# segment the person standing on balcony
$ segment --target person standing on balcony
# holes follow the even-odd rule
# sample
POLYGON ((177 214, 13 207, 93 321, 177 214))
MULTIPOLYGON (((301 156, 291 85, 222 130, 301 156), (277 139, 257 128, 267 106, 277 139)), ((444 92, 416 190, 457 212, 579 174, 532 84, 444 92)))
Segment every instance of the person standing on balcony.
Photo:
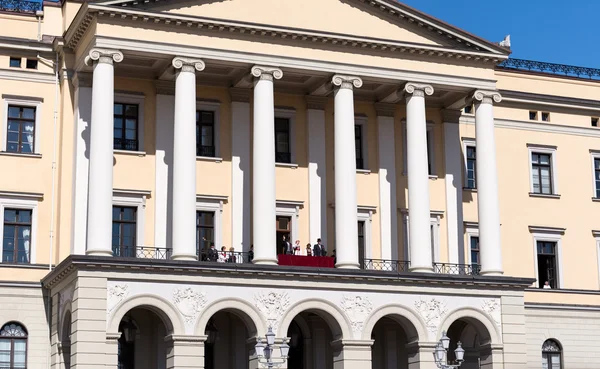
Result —
POLYGON ((229 250, 229 254, 227 260, 227 262, 231 263, 235 263, 237 262, 237 258, 235 253, 235 249, 232 245, 229 250))
POLYGON ((327 252, 324 244, 322 244, 322 242, 320 238, 317 239, 317 244, 314 245, 313 250, 313 255, 316 256, 326 256, 327 254, 327 252))
POLYGON ((218 254, 218 258, 217 262, 221 263, 225 263, 227 260, 227 250, 225 246, 222 246, 221 250, 218 254))
POLYGON ((248 253, 248 262, 252 262, 252 261, 254 257, 253 244, 250 247, 250 249, 248 253))
POLYGON ((301 255, 301 251, 300 240, 296 240, 294 245, 293 248, 293 254, 296 255, 301 255))
POLYGON ((214 243, 211 243, 210 248, 208 252, 208 261, 216 262, 218 259, 218 253, 215 247, 214 243))
POLYGON ((292 249, 290 242, 288 242, 287 238, 284 234, 282 238, 281 249, 281 254, 293 254, 292 249))
POLYGON ((310 243, 309 242, 306 246, 306 256, 312 256, 312 247, 310 243))

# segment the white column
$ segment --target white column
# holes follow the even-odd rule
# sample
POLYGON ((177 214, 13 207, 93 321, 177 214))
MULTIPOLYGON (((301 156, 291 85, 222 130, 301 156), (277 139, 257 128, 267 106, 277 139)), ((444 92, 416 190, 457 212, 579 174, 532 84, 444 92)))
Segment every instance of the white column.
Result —
POLYGON ((308 140, 308 159, 309 195, 309 242, 316 243, 317 239, 321 238, 323 244, 328 246, 327 239, 327 217, 326 213, 327 209, 326 194, 326 149, 325 114, 324 110, 327 99, 325 97, 311 96, 307 96, 308 140))
POLYGON ((197 260, 196 245, 196 77, 195 72, 204 70, 205 66, 203 60, 175 57, 172 62, 173 67, 178 70, 175 85, 175 96, 173 160, 173 207, 172 230, 172 258, 176 260, 197 260))
POLYGON ((283 74, 280 69, 271 67, 254 66, 251 71, 252 75, 257 78, 254 89, 253 145, 253 224, 254 264, 277 264, 276 249, 276 235, 274 224, 276 217, 275 161, 274 116, 274 80, 282 78, 283 74))
POLYGON ((398 260, 398 226, 397 217, 398 211, 396 191, 396 172, 395 149, 395 129, 394 116, 395 104, 376 103, 375 106, 377 112, 378 130, 379 170, 380 227, 381 233, 381 259, 388 260, 398 260))
POLYGON ((446 217, 448 245, 448 259, 450 263, 465 263, 464 252, 463 211, 462 197, 463 185, 463 169, 461 150, 461 141, 458 122, 461 112, 456 110, 442 110, 444 133, 444 154, 446 171, 445 175, 446 208, 447 212, 446 217))
POLYGON ((250 200, 251 196, 250 191, 251 187, 250 182, 250 168, 251 148, 249 137, 251 137, 250 106, 250 89, 232 88, 230 91, 232 103, 232 200, 232 246, 237 250, 249 251, 250 247, 250 235, 251 213, 250 200))
POLYGON ((476 91, 474 95, 475 105, 476 135, 476 163, 478 202, 479 233, 481 264, 481 275, 503 275, 501 244, 500 239, 500 223, 498 193, 498 188, 494 126, 493 102, 500 103, 501 95, 495 91, 476 91))
POLYGON ((405 88, 407 105, 406 109, 407 139, 408 202, 409 218, 409 228, 410 270, 416 272, 433 272, 432 258, 430 223, 430 212, 428 158, 426 131, 426 120, 425 95, 433 95, 433 86, 413 83, 406 83, 405 88))
POLYGON ((85 255, 86 251, 86 241, 87 219, 89 163, 88 154, 90 139, 90 131, 92 96, 92 76, 88 73, 77 72, 73 79, 73 84, 75 88, 74 95, 74 131, 73 178, 72 225, 71 254, 85 255))
POLYGON ((356 188, 356 170, 355 127, 353 93, 353 87, 359 88, 363 85, 360 77, 335 75, 332 80, 333 85, 337 87, 334 93, 334 161, 335 195, 336 257, 336 268, 359 268, 358 257, 357 197, 356 188))
POLYGON ((86 63, 93 62, 92 104, 89 157, 89 185, 87 231, 87 242, 86 255, 112 256, 112 206, 113 184, 113 126, 114 92, 114 69, 113 62, 119 62, 123 60, 123 54, 118 51, 93 48, 86 59, 86 63))

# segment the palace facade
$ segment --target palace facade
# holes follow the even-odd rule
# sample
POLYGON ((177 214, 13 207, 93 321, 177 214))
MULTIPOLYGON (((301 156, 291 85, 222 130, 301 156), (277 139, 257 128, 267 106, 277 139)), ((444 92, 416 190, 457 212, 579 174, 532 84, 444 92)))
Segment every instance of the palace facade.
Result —
POLYGON ((152 369, 253 369, 265 366, 255 346, 272 330, 276 345, 290 346, 286 361, 277 350, 272 356, 287 369, 433 369, 436 344, 446 334, 451 339, 447 359, 453 363, 459 340, 465 351, 463 369, 597 369, 600 365, 597 343, 600 338, 600 188, 600 70, 509 58, 511 41, 489 42, 393 0, 128 0, 36 2, 0 0, 0 240, 0 368, 152 369), (305 256, 319 238, 328 257, 305 256), (298 256, 281 256, 298 241, 298 256))

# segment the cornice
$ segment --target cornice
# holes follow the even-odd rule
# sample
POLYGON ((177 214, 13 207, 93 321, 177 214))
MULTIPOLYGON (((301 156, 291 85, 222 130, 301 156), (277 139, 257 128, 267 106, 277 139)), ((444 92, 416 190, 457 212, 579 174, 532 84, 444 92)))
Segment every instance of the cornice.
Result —
MULTIPOLYGON (((550 123, 530 121, 514 120, 495 118, 494 123, 495 127, 502 128, 522 130, 529 131, 571 135, 589 137, 600 138, 600 132, 597 128, 562 125, 557 122, 550 123)), ((460 119, 460 124, 475 124, 475 118, 472 116, 467 116, 463 115, 460 119)))
POLYGON ((345 48, 362 50, 367 49, 380 52, 393 53, 404 53, 434 57, 441 57, 482 63, 494 66, 508 57, 507 55, 478 50, 463 50, 431 45, 403 42, 387 39, 382 39, 303 29, 268 25, 203 17, 189 16, 149 11, 96 4, 84 4, 66 33, 66 46, 72 49, 76 48, 94 19, 98 17, 115 18, 163 26, 176 27, 184 27, 189 32, 190 27, 209 32, 225 32, 229 35, 233 33, 243 34, 266 39, 285 39, 308 43, 317 43, 321 45, 332 45, 345 48))
POLYGON ((600 111, 600 101, 594 100, 560 96, 540 94, 509 90, 500 90, 502 97, 501 105, 526 105, 530 107, 533 106, 549 106, 557 108, 570 109, 575 109, 579 110, 584 109, 594 111, 600 111))

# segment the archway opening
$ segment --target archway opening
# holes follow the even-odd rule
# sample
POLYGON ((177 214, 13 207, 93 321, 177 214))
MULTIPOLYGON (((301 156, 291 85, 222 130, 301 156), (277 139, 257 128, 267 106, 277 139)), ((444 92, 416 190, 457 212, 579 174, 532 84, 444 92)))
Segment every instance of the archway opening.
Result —
POLYGON ((142 307, 137 307, 128 311, 120 321, 118 329, 121 335, 118 340, 118 369, 162 369, 166 368, 167 362, 167 344, 164 339, 168 335, 170 324, 165 322, 161 316, 152 310, 142 307))
POLYGON ((371 334, 371 338, 374 342, 372 348, 372 369, 409 369, 409 357, 418 347, 412 344, 418 342, 418 336, 416 330, 408 320, 400 316, 390 316, 389 315, 380 319, 374 326, 371 334))
POLYGON ((492 361, 491 340, 489 332, 481 322, 472 318, 461 318, 453 322, 448 329, 447 335, 450 339, 450 346, 448 352, 448 360, 453 363, 455 362, 455 356, 454 351, 457 347, 457 343, 461 342, 463 349, 465 350, 464 361, 461 366, 461 369, 482 369, 491 368, 493 363, 492 361))
POLYGON ((209 320, 205 328, 205 334, 207 337, 205 344, 205 369, 217 369, 221 368, 242 369, 247 369, 253 354, 256 342, 249 339, 256 335, 256 328, 253 322, 246 314, 234 309, 229 310, 222 310, 214 314, 209 320))
POLYGON ((311 310, 302 312, 295 316, 288 328, 287 335, 290 341, 290 351, 287 363, 289 369, 333 369, 334 357, 336 354, 336 346, 331 344, 342 337, 341 329, 335 319, 327 313, 315 310, 311 310))
POLYGON ((71 322, 72 320, 70 311, 67 311, 64 316, 61 329, 60 342, 60 352, 62 359, 64 369, 70 369, 71 365, 71 342, 72 326, 71 322))

